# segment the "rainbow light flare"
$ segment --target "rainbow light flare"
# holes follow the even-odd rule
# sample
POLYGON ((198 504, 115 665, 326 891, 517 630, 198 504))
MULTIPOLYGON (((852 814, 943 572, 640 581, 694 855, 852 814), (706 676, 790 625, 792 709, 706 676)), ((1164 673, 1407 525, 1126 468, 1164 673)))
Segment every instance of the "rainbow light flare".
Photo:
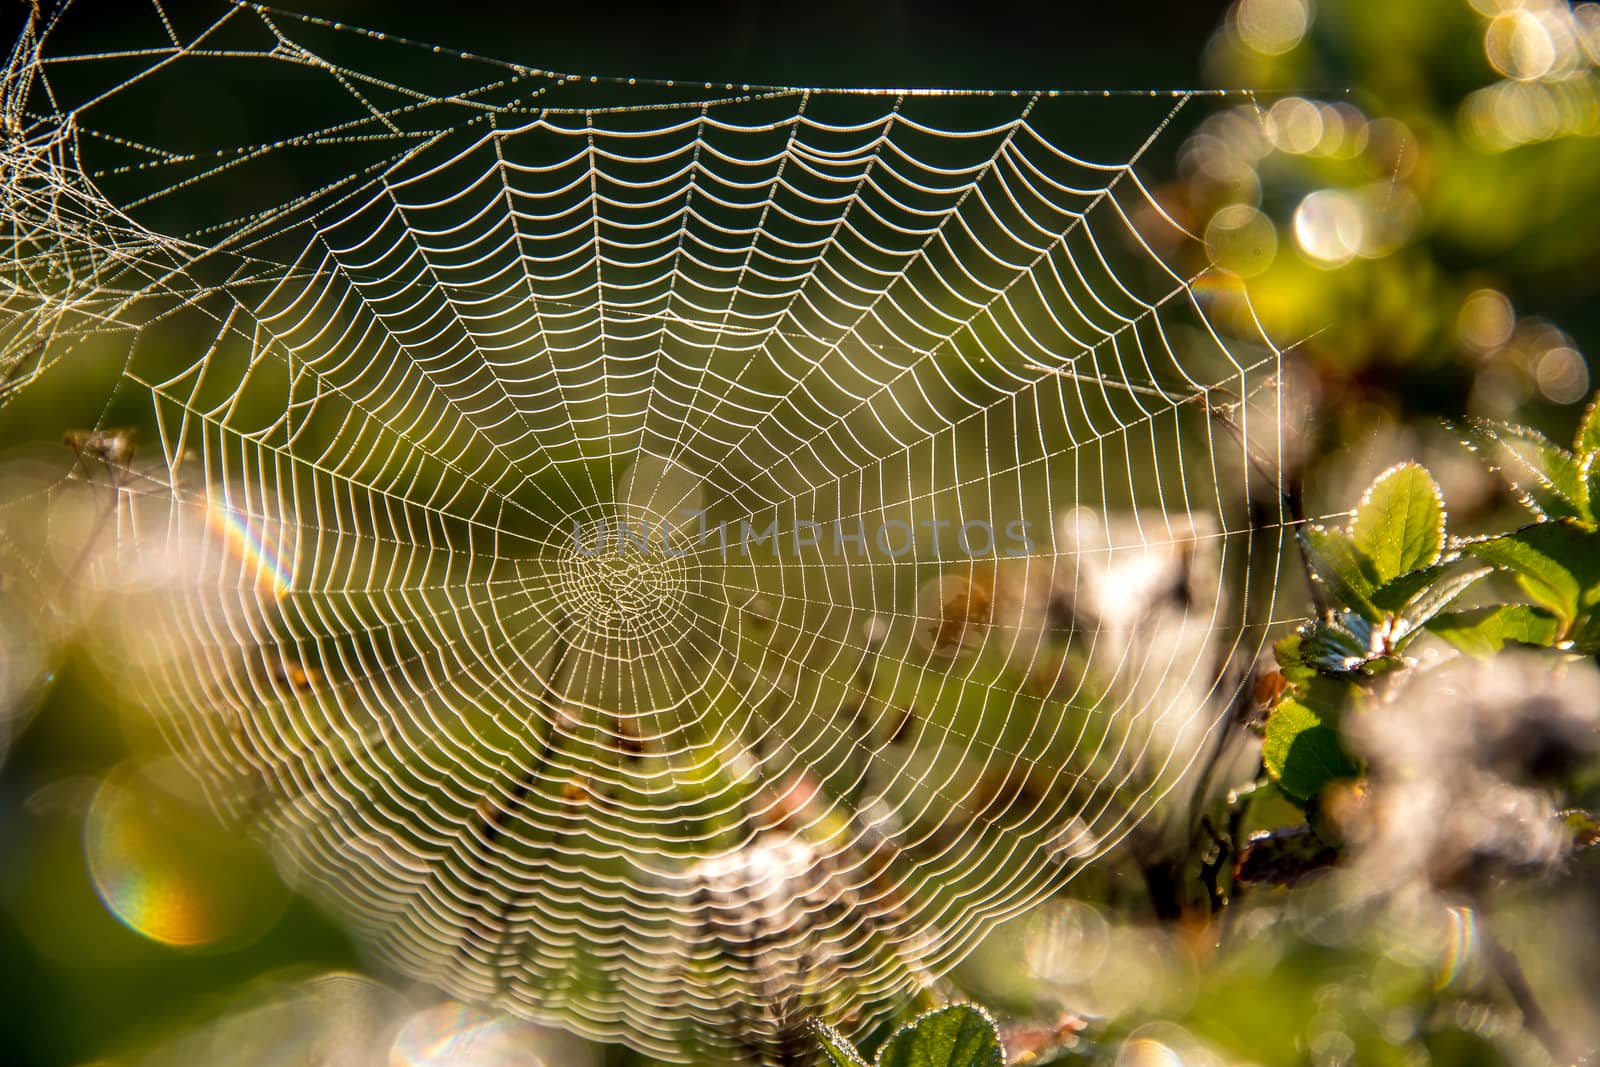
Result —
POLYGON ((262 526, 245 513, 235 508, 225 499, 208 497, 206 513, 208 529, 222 539, 227 554, 240 561, 246 571, 254 573, 256 587, 276 599, 282 599, 292 588, 292 573, 284 561, 286 555, 281 544, 271 544, 262 526))
POLYGON ((1225 268, 1214 266, 1199 274, 1192 282, 1191 289, 1198 300, 1205 301, 1221 298, 1242 296, 1245 292, 1246 288, 1240 276, 1225 268))
POLYGON ((275 876, 271 861, 252 845, 214 823, 194 801, 168 791, 173 784, 191 790, 192 784, 174 777, 163 787, 157 779, 177 769, 152 765, 140 768, 118 767, 100 782, 84 815, 83 845, 88 873, 97 896, 110 914, 129 929, 150 940, 173 947, 240 946, 252 942, 278 921, 289 901, 288 891, 275 876))
POLYGON ((90 875, 98 895, 109 912, 130 929, 156 942, 179 947, 192 947, 212 943, 228 932, 226 920, 196 874, 194 861, 126 791, 107 780, 97 792, 86 819, 85 845, 90 875))
POLYGON ((1481 951, 1479 930, 1474 910, 1470 907, 1457 905, 1446 909, 1449 926, 1448 935, 1438 967, 1435 984, 1435 990, 1443 990, 1459 982, 1465 982, 1476 976, 1481 951))

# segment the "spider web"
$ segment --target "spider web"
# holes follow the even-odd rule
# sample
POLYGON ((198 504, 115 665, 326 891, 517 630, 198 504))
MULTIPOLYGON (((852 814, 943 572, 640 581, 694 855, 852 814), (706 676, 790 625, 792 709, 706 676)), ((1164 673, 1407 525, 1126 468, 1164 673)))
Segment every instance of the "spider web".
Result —
POLYGON ((452 51, 258 5, 230 4, 192 21, 151 3, 144 26, 98 41, 95 6, 79 2, 29 20, 6 71, 4 402, 15 419, 54 374, 77 380, 107 470, 120 426, 146 426, 149 466, 117 482, 119 536, 182 571, 131 630, 130 685, 227 818, 269 841, 288 876, 337 908, 386 961, 456 994, 684 1061, 719 1043, 755 1061, 781 1060, 806 1015, 864 1028, 915 996, 939 996, 942 977, 993 924, 1023 911, 1114 847, 1185 776, 1264 638, 1285 521, 1275 489, 1250 488, 1252 458, 1276 454, 1278 347, 1221 333, 1208 310, 1222 278, 1152 194, 1136 166, 1195 94, 832 90, 577 77, 452 51), (1089 123, 1122 138, 1095 160, 1069 150, 1089 123))

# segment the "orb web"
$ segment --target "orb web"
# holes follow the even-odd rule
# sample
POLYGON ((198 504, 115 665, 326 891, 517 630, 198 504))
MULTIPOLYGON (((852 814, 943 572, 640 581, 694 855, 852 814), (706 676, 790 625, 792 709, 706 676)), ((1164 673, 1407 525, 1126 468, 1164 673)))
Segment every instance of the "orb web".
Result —
POLYGON ((390 964, 453 993, 678 1060, 722 1051, 771 1062, 808 1014, 861 1028, 938 984, 985 930, 1036 902, 1115 846, 1182 777, 1233 691, 1227 664, 1261 645, 1247 602, 1269 603, 1285 519, 1275 494, 1250 487, 1252 456, 1276 453, 1240 402, 1273 383, 1282 356, 1268 338, 1225 335, 1212 322, 1219 277, 1149 189, 1138 165, 1193 95, 834 90, 577 77, 424 45, 260 5, 225 4, 201 18, 149 5, 145 24, 107 48, 86 1, 31 19, 7 69, 7 163, 31 177, 7 198, 7 384, 109 367, 90 425, 144 420, 165 488, 129 499, 127 529, 175 575, 130 632, 129 684, 228 820, 262 837, 294 882, 333 906, 390 964), (1106 131, 1094 156, 1072 150, 1089 127, 1106 131))

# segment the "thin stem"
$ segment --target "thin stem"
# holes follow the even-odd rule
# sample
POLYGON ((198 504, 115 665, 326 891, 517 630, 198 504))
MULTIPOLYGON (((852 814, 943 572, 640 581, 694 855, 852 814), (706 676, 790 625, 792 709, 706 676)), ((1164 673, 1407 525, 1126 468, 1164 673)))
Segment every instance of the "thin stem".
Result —
POLYGON ((1566 1050, 1564 1040, 1544 1012, 1530 986, 1515 954, 1493 934, 1484 915, 1479 914, 1479 931, 1488 958, 1520 1012, 1524 1026, 1540 1043, 1557 1064, 1570 1064, 1576 1061, 1566 1050))
MULTIPOLYGON (((1284 483, 1279 496, 1292 524, 1298 528, 1306 522, 1303 483, 1300 470, 1283 470, 1284 483)), ((1245 450, 1248 463, 1259 475, 1270 483, 1275 480, 1274 475, 1250 447, 1242 431, 1226 407, 1212 406, 1208 408, 1209 414, 1228 431, 1245 450)), ((1299 554, 1313 602, 1319 616, 1327 614, 1328 606, 1313 572, 1309 560, 1302 549, 1299 554)))

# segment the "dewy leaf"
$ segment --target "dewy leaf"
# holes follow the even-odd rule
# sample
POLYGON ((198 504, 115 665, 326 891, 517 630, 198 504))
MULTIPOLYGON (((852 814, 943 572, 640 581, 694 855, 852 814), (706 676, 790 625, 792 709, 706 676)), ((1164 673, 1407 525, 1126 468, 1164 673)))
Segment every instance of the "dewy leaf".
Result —
POLYGON ((1449 569, 1450 564, 1440 564, 1408 572, 1384 583, 1373 591, 1372 600, 1385 614, 1396 614, 1437 581, 1449 569))
POLYGON ((1449 574, 1441 574, 1442 568, 1431 568, 1420 573, 1429 575, 1430 580, 1401 605, 1398 613, 1400 622, 1396 635, 1396 641, 1423 626, 1492 572, 1490 567, 1483 567, 1449 574))
POLYGON ((879 1052, 876 1062, 877 1067, 1004 1067, 1004 1052, 994 1023, 982 1010, 970 1005, 956 1005, 928 1013, 890 1037, 879 1052))
POLYGON ((1560 618, 1563 633, 1570 631, 1580 614, 1593 610, 1600 598, 1600 533, 1573 522, 1546 522, 1532 525, 1502 536, 1466 545, 1468 552, 1487 563, 1513 573, 1525 593, 1560 618))
POLYGON ((1468 431, 1468 445, 1483 454, 1491 468, 1499 472, 1518 494, 1523 504, 1542 517, 1553 519, 1566 518, 1590 519, 1586 492, 1580 474, 1580 459, 1532 428, 1478 420, 1468 431))
POLYGON ((828 1061, 829 1067, 867 1067, 866 1063, 849 1043, 832 1027, 818 1020, 812 1020, 812 1032, 828 1061))
POLYGON ((1381 474, 1368 489, 1357 509, 1351 530, 1354 546, 1368 561, 1376 581, 1381 584, 1408 572, 1436 564, 1440 559, 1444 544, 1445 513, 1440 492, 1431 475, 1417 463, 1402 463, 1381 474))
POLYGON ((1580 471, 1587 508, 1587 515, 1590 520, 1600 519, 1600 449, 1586 453, 1582 458, 1580 471))
POLYGON ((1405 573, 1373 591, 1372 601, 1385 613, 1398 616, 1407 624, 1406 628, 1413 628, 1463 594, 1490 572, 1489 568, 1455 572, 1455 561, 1405 573))
POLYGON ((1580 422, 1574 443, 1574 449, 1580 456, 1589 453, 1600 452, 1600 393, 1597 393, 1590 401, 1580 422))
POLYGON ((1373 626, 1363 618, 1350 612, 1340 612, 1327 621, 1316 623, 1302 633, 1298 651, 1303 662, 1324 673, 1341 674, 1358 670, 1383 650, 1374 648, 1373 626))
POLYGON ((1345 531, 1314 525, 1301 527, 1297 535, 1299 542, 1314 574, 1344 606, 1351 608, 1370 621, 1377 622, 1383 614, 1373 601, 1373 594, 1376 584, 1367 572, 1367 563, 1345 531))
POLYGON ((1342 746, 1337 729, 1309 705, 1293 699, 1280 702, 1272 711, 1266 725, 1263 746, 1263 760, 1267 770, 1285 794, 1303 803, 1317 796, 1329 782, 1359 775, 1359 767, 1342 746))
POLYGON ((1600 817, 1593 812, 1576 808, 1563 811, 1557 814, 1570 837, 1570 846, 1576 851, 1593 847, 1600 843, 1600 817))
POLYGON ((1507 644, 1549 646, 1558 638, 1561 624, 1556 617, 1544 609, 1524 604, 1511 604, 1437 615, 1427 623, 1427 629, 1469 655, 1486 659, 1497 653, 1507 644))

